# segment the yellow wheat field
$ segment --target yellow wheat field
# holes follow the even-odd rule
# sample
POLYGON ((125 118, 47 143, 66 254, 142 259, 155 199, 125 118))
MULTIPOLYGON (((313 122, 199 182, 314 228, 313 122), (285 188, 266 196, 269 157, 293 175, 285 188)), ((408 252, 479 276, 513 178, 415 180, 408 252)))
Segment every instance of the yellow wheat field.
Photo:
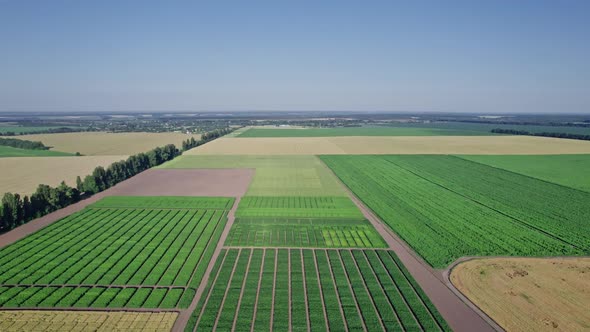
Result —
POLYGON ((333 154, 579 154, 590 153, 590 141, 527 136, 396 136, 394 137, 288 137, 266 138, 222 138, 193 149, 185 153, 189 155, 308 155, 333 154))
POLYGON ((35 191, 39 184, 44 184, 56 186, 64 180, 69 185, 75 187, 76 183, 75 181, 77 176, 81 176, 81 178, 91 173, 95 167, 100 166, 106 167, 115 161, 124 160, 128 156, 87 156, 73 157, 14 157, 0 158, 0 193, 9 192, 23 194, 30 194, 35 191))
POLYGON ((451 280, 458 289, 499 324, 508 331, 587 331, 590 327, 590 266, 590 258, 573 258, 569 259, 557 258, 546 259, 536 258, 492 258, 473 260, 460 264, 452 270, 451 280))
POLYGON ((189 135, 181 133, 117 133, 95 132, 83 132, 79 133, 44 134, 19 136, 16 138, 34 141, 40 141, 47 146, 51 146, 54 150, 73 153, 78 152, 84 155, 130 155, 151 150, 156 147, 168 144, 174 144, 180 148, 183 141, 192 137, 198 140, 201 135, 189 135))
POLYGON ((0 311, 0 331, 155 331, 170 331, 178 315, 176 312, 163 312, 159 313, 149 312, 110 312, 88 311, 18 311, 0 311))

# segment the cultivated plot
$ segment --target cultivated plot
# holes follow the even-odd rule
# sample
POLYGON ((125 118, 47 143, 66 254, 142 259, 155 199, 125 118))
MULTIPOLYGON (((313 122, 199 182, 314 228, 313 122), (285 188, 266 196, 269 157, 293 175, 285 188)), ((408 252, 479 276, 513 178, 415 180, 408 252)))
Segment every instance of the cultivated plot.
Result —
POLYGON ((590 153, 590 141, 528 136, 503 136, 426 136, 366 137, 284 137, 262 138, 221 138, 209 143, 187 151, 186 155, 319 155, 342 154, 472 154, 479 155, 502 154, 585 154, 590 153))
POLYGON ((281 247, 306 247, 329 248, 384 248, 388 246, 369 221, 356 219, 309 219, 281 218, 277 219, 267 218, 236 218, 225 243, 226 246, 281 247))
POLYGON ((25 149, 17 148, 6 146, 0 146, 0 158, 7 157, 41 157, 64 156, 73 156, 73 154, 64 152, 47 150, 41 150, 25 149))
MULTIPOLYGON (((315 156, 245 156, 241 155, 225 156, 204 156, 184 155, 164 164, 158 168, 179 169, 224 169, 247 168, 255 170, 255 174, 247 192, 247 196, 346 196, 344 189, 329 169, 315 156)), ((207 144, 208 145, 219 140, 219 139, 207 144)))
POLYGON ((484 156, 464 155, 458 156, 464 159, 499 168, 536 178, 546 181, 585 191, 590 192, 590 155, 587 154, 583 155, 494 155, 484 156))
POLYGON ((76 176, 83 177, 91 173, 98 166, 106 167, 114 162, 126 159, 128 156, 93 156, 67 157, 53 156, 51 157, 12 157, 0 158, 0 188, 2 188, 2 192, 9 192, 29 195, 34 192, 39 184, 45 184, 56 187, 63 181, 72 187, 76 187, 76 176))
POLYGON ((450 330, 435 308, 394 254, 390 251, 354 250, 268 249, 224 249, 217 261, 208 286, 203 295, 186 328, 187 331, 204 330, 269 331, 305 330, 332 331, 359 330, 378 331, 389 330, 414 331, 418 330, 439 331, 450 330))
POLYGON ((131 155, 148 151, 156 147, 171 144, 181 147, 182 142, 193 137, 198 141, 201 135, 189 135, 181 133, 118 133, 96 132, 78 132, 76 133, 38 134, 18 136, 22 139, 34 141, 40 141, 47 146, 50 146, 57 150, 72 153, 78 152, 85 155, 131 155))
POLYGON ((170 331, 178 315, 176 312, 122 312, 114 311, 108 312, 86 311, 24 311, 12 310, 10 311, 0 311, 0 330, 5 331, 113 331, 130 331, 134 330, 151 331, 170 331))
POLYGON ((586 220, 590 212, 590 194, 451 156, 325 156, 321 157, 354 193, 430 264, 435 267, 444 267, 461 256, 500 255, 547 256, 588 254, 590 246, 590 223, 586 220))
POLYGON ((458 265, 452 270, 451 281, 458 289, 508 331, 538 330, 583 331, 590 327, 590 298, 588 290, 590 289, 590 258, 488 258, 468 261, 458 265))
POLYGON ((259 128, 252 128, 240 133, 237 137, 323 137, 354 136, 444 136, 495 135, 490 132, 470 130, 452 129, 434 128, 412 127, 352 127, 348 128, 325 128, 281 129, 259 128))
POLYGON ((191 197, 180 200, 176 197, 149 198, 111 197, 103 203, 97 203, 98 207, 89 207, 65 218, 15 243, 0 250, 0 259, 4 262, 0 268, 0 307, 34 307, 157 308, 186 308, 193 298, 227 220, 225 207, 229 207, 233 199, 191 197), (177 205, 173 209, 152 208, 147 205, 163 206, 159 201, 177 205), (140 207, 129 207, 131 201, 140 207))
POLYGON ((300 197, 296 196, 292 197, 278 196, 271 197, 263 196, 246 196, 241 200, 236 213, 236 217, 247 217, 251 218, 258 217, 277 217, 300 218, 353 218, 362 219, 363 215, 354 203, 347 197, 300 197))

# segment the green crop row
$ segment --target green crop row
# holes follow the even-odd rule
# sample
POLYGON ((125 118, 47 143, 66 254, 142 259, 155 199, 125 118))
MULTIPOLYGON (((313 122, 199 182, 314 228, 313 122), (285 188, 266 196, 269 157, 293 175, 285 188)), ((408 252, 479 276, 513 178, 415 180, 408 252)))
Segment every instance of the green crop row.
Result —
POLYGON ((218 197, 203 197, 181 196, 107 196, 93 204, 92 207, 97 208, 136 208, 175 209, 217 209, 228 210, 233 206, 234 198, 218 197))
POLYGON ((239 331, 264 330, 363 330, 374 331, 388 329, 412 331, 416 330, 437 331, 450 331, 449 327, 393 253, 389 251, 357 250, 271 249, 243 249, 224 249, 216 264, 210 281, 185 331, 221 329, 230 330, 234 327, 239 331))
POLYGON ((241 200, 235 216, 242 217, 278 217, 301 218, 363 218, 362 214, 353 202, 347 197, 280 197, 246 196, 241 200))
POLYGON ((419 253, 432 266, 443 267, 460 257, 474 255, 523 255, 528 256, 588 254, 590 246, 590 224, 584 220, 584 216, 590 215, 590 194, 571 189, 449 156, 322 156, 322 158, 352 191, 403 239, 419 253))
POLYGON ((17 286, 13 287, 0 287, 0 306, 7 308, 51 308, 55 307, 62 308, 74 307, 83 308, 123 308, 127 307, 138 308, 142 307, 149 308, 176 308, 183 293, 184 288, 142 288, 130 287, 126 288, 118 287, 82 287, 32 286, 26 287, 17 286))
POLYGON ((344 221, 317 219, 304 220, 290 219, 265 219, 237 218, 231 229, 225 245, 230 246, 293 247, 324 247, 329 248, 333 247, 370 248, 381 248, 387 246, 383 239, 367 220, 342 220, 344 221))

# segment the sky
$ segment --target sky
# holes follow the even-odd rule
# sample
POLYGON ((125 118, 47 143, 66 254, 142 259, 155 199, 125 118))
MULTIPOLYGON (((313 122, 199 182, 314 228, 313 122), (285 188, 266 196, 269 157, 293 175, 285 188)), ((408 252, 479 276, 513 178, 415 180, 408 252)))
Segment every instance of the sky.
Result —
POLYGON ((420 112, 547 113, 590 113, 590 1, 567 1, 522 0, 516 1, 295 1, 172 1, 0 0, 0 111, 172 111, 301 110, 420 112))

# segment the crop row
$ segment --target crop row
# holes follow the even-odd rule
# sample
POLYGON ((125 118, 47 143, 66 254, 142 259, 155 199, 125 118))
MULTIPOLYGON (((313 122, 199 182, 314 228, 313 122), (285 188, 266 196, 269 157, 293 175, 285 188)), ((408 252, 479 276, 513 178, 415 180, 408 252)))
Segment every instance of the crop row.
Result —
POLYGON ((217 209, 228 210, 233 206, 234 198, 218 197, 203 197, 181 196, 106 196, 91 206, 95 208, 145 208, 168 209, 217 209))
POLYGON ((242 217, 278 217, 301 218, 363 218, 362 214, 353 202, 347 197, 282 197, 246 196, 241 200, 235 216, 242 217))
MULTIPOLYGON (((0 267, 0 284, 9 285, 33 284, 62 285, 82 284, 87 285, 170 285, 186 286, 200 261, 206 262, 209 257, 203 257, 203 253, 209 244, 218 241, 213 237, 217 228, 222 228, 225 220, 225 212, 218 210, 183 210, 97 209, 97 211, 80 215, 88 226, 81 228, 75 219, 69 220, 76 229, 72 232, 57 233, 34 240, 28 246, 20 247, 20 255, 7 255, 11 257, 8 263, 0 267)), ((12 251, 10 246, 4 250, 12 251)))
POLYGON ((206 289, 187 326, 186 331, 218 329, 244 331, 257 330, 310 330, 319 331, 366 330, 370 331, 393 330, 413 331, 417 330, 438 331, 450 330, 448 326, 399 260, 392 251, 355 250, 271 249, 244 249, 223 250, 216 263, 206 289))
MULTIPOLYGON (((585 237, 574 225, 572 212, 588 209, 580 204, 576 205, 576 209, 567 213, 571 218, 557 227, 565 227, 569 224, 571 236, 565 240, 531 220, 525 222, 527 210, 533 215, 546 214, 552 211, 535 212, 531 209, 535 203, 525 204, 521 197, 528 197, 527 202, 532 201, 534 184, 546 189, 543 182, 514 174, 500 182, 505 172, 491 168, 470 170, 470 162, 462 161, 468 164, 457 164, 454 157, 397 156, 323 156, 322 158, 349 188, 386 222, 393 230, 433 266, 443 267, 460 257, 472 255, 568 255, 581 254, 588 251, 572 243, 581 243, 576 238, 585 237), (520 202, 517 209, 509 209, 509 199, 520 202), (528 184, 518 190, 518 182, 528 184), (522 214, 512 213, 519 209, 522 214), (473 188, 480 188, 477 194, 473 188)), ((565 211, 554 211, 556 219, 564 215, 565 211)), ((561 189, 569 189, 560 187, 555 193, 557 198, 561 189)), ((547 209, 551 210, 551 204, 547 201, 547 209)), ((577 192, 574 197, 585 193, 577 192)), ((539 205, 536 210, 544 210, 539 205)))
POLYGON ((78 308, 184 308, 189 306, 180 301, 181 297, 185 292, 184 288, 117 287, 87 287, 31 286, 27 287, 16 286, 12 287, 0 287, 0 307, 9 308, 16 308, 20 307, 27 308, 67 308, 71 307, 78 308))
POLYGON ((253 246, 296 247, 330 247, 377 248, 386 247, 385 242, 371 224, 365 220, 343 222, 342 224, 335 222, 330 222, 323 224, 321 219, 316 219, 312 222, 301 223, 297 222, 292 222, 288 219, 278 220, 245 220, 238 218, 233 225, 225 244, 227 246, 253 246))

